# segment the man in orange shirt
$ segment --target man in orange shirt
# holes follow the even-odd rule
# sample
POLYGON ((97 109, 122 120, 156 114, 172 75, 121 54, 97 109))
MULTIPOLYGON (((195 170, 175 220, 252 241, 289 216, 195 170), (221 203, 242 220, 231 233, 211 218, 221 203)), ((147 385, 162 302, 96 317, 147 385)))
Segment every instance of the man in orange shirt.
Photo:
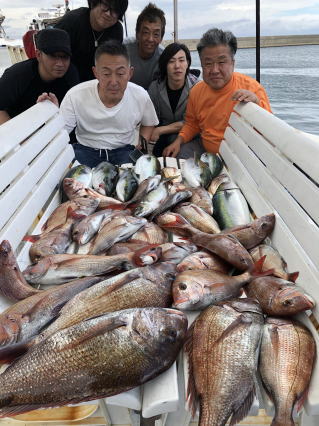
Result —
POLYGON ((265 89, 254 79, 241 73, 234 72, 234 57, 237 50, 237 38, 230 32, 214 28, 206 32, 201 39, 197 47, 203 71, 203 80, 195 85, 190 91, 184 124, 178 136, 172 144, 165 148, 162 155, 183 158, 192 157, 192 152, 187 152, 187 144, 196 134, 200 133, 202 141, 197 151, 217 153, 233 108, 237 102, 253 102, 271 112, 269 101, 265 89))

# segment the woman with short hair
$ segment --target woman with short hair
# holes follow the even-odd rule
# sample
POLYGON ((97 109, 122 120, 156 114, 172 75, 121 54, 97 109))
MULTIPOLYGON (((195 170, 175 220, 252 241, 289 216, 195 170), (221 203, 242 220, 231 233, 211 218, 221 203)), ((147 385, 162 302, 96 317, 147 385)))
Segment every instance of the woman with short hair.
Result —
POLYGON ((96 48, 103 42, 109 40, 116 40, 123 43, 123 27, 121 22, 128 6, 128 0, 88 0, 88 7, 81 7, 68 12, 63 16, 55 26, 68 32, 71 40, 72 56, 72 61, 78 69, 81 82, 94 79, 92 68, 94 65, 94 56, 96 48))
MULTIPOLYGON (((154 105, 159 121, 159 125, 154 130, 151 137, 152 141, 156 142, 154 147, 153 154, 160 157, 165 147, 171 144, 176 138, 183 125, 184 116, 190 89, 197 83, 198 79, 190 70, 191 62, 191 57, 189 49, 183 44, 175 42, 167 46, 162 53, 159 59, 159 78, 151 83, 148 91, 154 105)), ((201 145, 197 138, 187 146, 187 152, 180 151, 179 158, 187 158, 193 155, 194 151, 201 153, 203 150, 201 145)))

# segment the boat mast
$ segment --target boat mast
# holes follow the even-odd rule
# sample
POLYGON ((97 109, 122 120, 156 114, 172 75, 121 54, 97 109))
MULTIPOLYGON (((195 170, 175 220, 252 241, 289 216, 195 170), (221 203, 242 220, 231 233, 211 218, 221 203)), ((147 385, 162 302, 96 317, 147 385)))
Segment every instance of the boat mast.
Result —
POLYGON ((259 83, 260 81, 260 0, 256 0, 256 79, 259 83))
POLYGON ((174 0, 174 34, 173 32, 174 38, 174 42, 177 42, 178 38, 178 9, 177 0, 174 0))

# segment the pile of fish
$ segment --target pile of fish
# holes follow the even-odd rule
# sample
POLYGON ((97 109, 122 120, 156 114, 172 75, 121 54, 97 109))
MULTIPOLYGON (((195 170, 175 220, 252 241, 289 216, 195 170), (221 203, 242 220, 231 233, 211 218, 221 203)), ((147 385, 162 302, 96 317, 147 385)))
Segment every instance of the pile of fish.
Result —
POLYGON ((181 168, 161 167, 157 158, 151 155, 141 156, 133 167, 118 168, 105 161, 93 169, 82 165, 72 168, 64 178, 61 187, 64 201, 53 212, 43 226, 41 234, 25 236, 25 240, 32 242, 29 254, 32 263, 21 273, 8 240, 0 243, 0 293, 16 302, 0 315, 0 363, 9 365, 0 376, 0 417, 10 416, 41 407, 52 407, 114 395, 142 384, 169 368, 175 360, 184 343, 189 360, 188 398, 193 414, 199 409, 199 426, 235 424, 247 415, 256 393, 256 366, 263 384, 274 403, 276 412, 273 425, 294 425, 292 414, 294 406, 301 407, 310 381, 316 346, 310 331, 289 316, 314 308, 314 301, 295 282, 299 273, 290 273, 279 253, 266 242, 275 225, 275 214, 269 214, 253 220, 244 196, 223 170, 223 164, 219 156, 206 153, 199 158, 185 160, 181 168), (187 316, 182 311, 202 311, 187 332, 187 316))

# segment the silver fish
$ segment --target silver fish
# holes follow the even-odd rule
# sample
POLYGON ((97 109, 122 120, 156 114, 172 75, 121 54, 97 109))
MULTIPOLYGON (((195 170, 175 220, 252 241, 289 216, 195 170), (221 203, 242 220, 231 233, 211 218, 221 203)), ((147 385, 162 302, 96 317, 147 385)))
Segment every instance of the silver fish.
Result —
POLYGON ((120 171, 120 176, 116 185, 115 191, 117 197, 120 201, 125 202, 129 201, 134 195, 137 190, 138 186, 138 183, 131 169, 126 169, 121 172, 120 171))
POLYGON ((183 177, 188 183, 192 187, 197 187, 202 186, 206 188, 210 183, 212 179, 212 176, 209 168, 207 164, 199 160, 194 160, 196 159, 188 158, 182 165, 182 173, 183 177))
POLYGON ((213 178, 214 178, 218 175, 219 175, 223 167, 223 163, 221 159, 218 154, 215 154, 206 152, 201 155, 200 160, 207 164, 208 165, 213 178))
POLYGON ((134 215, 138 217, 144 217, 149 215, 157 209, 163 202, 167 198, 168 194, 167 186, 165 182, 161 182, 159 186, 155 189, 148 193, 140 202, 134 211, 134 215))
POLYGON ((143 155, 137 160, 135 165, 134 168, 134 172, 139 183, 140 183, 144 180, 152 176, 154 176, 160 173, 161 167, 159 160, 154 156, 152 155, 143 155))
POLYGON ((114 243, 121 241, 126 240, 130 237, 147 223, 147 220, 143 218, 138 218, 130 216, 116 216, 109 222, 101 228, 99 232, 91 243, 91 247, 89 253, 93 255, 98 254, 104 252, 110 248, 114 243))
POLYGON ((118 168, 112 164, 106 161, 99 163, 93 170, 92 175, 92 185, 95 190, 100 193, 104 195, 108 196, 112 195, 113 191, 114 191, 118 175, 118 168))

